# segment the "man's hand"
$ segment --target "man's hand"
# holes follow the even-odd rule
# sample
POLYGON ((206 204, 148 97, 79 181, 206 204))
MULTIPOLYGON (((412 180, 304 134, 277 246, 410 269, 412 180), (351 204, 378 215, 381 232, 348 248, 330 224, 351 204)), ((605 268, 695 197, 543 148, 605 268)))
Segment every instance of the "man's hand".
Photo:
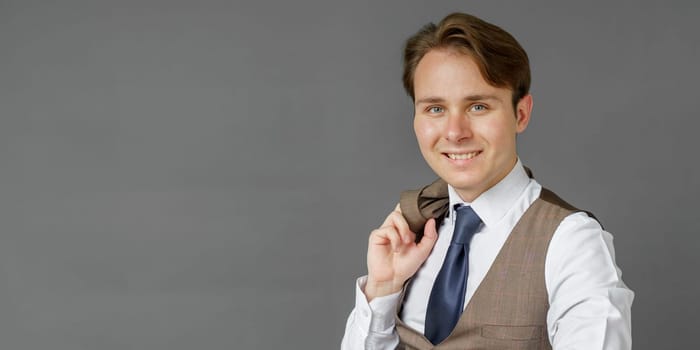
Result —
POLYGON ((424 235, 419 243, 415 243, 415 234, 410 229, 400 210, 400 204, 388 216, 380 228, 373 230, 369 238, 367 259, 368 269, 368 280, 364 290, 368 302, 377 297, 392 294, 401 290, 405 281, 413 275, 428 257, 437 239, 436 223, 432 218, 426 222, 424 229, 424 235))

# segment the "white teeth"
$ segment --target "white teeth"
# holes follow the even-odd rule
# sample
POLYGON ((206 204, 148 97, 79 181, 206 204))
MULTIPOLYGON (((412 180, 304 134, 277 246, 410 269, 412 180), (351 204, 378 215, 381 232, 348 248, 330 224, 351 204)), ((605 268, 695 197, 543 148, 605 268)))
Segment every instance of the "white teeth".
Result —
POLYGON ((470 159, 476 156, 479 152, 477 151, 468 153, 464 154, 459 154, 451 153, 447 154, 450 159, 457 160, 465 160, 470 159))

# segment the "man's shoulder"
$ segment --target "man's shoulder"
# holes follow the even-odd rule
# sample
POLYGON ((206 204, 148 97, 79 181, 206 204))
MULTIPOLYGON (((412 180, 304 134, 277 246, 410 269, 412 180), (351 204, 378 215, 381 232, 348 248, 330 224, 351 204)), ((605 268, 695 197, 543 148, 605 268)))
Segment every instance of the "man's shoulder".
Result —
POLYGON ((538 199, 549 205, 557 207, 569 213, 567 216, 577 217, 581 220, 588 221, 592 220, 596 222, 602 226, 602 225, 596 216, 590 211, 585 209, 581 209, 571 204, 562 198, 554 192, 543 186, 542 185, 540 192, 539 198, 538 199), (577 213, 582 213, 586 215, 573 215, 577 213), (584 220, 587 216, 588 220, 584 220))

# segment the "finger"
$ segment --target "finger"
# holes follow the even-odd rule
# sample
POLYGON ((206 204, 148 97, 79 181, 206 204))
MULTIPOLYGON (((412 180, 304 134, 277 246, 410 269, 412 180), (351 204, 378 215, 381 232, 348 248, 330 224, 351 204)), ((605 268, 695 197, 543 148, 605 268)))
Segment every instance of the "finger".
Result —
POLYGON ((396 229, 399 233, 402 239, 405 243, 409 243, 415 241, 415 234, 410 229, 406 220, 401 213, 400 208, 400 204, 397 204, 394 210, 388 215, 383 223, 380 228, 385 228, 392 227, 396 229))
POLYGON ((372 231, 369 237, 369 243, 373 245, 385 245, 390 244, 390 240, 387 236, 386 228, 382 227, 383 228, 379 228, 372 231))
POLYGON ((396 230, 392 227, 387 227, 374 230, 370 236, 370 244, 381 245, 390 245, 393 252, 394 251, 398 251, 402 243, 400 236, 396 230))
POLYGON ((401 217, 401 221, 406 223, 407 230, 408 232, 403 237, 404 242, 407 243, 411 243, 415 241, 416 234, 412 231, 411 231, 405 218, 402 213, 401 206, 398 202, 394 210, 394 211, 399 213, 401 217))
POLYGON ((399 252, 402 245, 401 237, 397 231, 393 229, 387 229, 387 236, 389 239, 391 243, 392 251, 395 252, 399 252))
POLYGON ((426 222, 424 229, 424 234, 421 240, 418 244, 418 248, 425 254, 429 254, 436 242, 438 237, 436 226, 436 221, 433 217, 426 222))
POLYGON ((388 219, 390 219, 390 224, 395 227, 399 234, 400 234, 401 238, 404 243, 409 243, 414 242, 415 238, 415 234, 410 229, 408 224, 406 220, 400 212, 394 211, 389 215, 388 219))

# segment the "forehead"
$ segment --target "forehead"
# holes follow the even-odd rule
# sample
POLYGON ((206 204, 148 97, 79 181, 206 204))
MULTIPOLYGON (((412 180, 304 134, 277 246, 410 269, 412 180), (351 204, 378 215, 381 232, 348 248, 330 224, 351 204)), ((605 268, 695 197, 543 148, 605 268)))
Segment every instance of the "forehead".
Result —
POLYGON ((416 100, 427 97, 458 98, 474 95, 494 95, 505 100, 510 98, 511 93, 510 89, 493 86, 484 78, 478 65, 471 55, 458 52, 454 50, 435 49, 430 51, 419 61, 414 74, 414 91, 416 100))

